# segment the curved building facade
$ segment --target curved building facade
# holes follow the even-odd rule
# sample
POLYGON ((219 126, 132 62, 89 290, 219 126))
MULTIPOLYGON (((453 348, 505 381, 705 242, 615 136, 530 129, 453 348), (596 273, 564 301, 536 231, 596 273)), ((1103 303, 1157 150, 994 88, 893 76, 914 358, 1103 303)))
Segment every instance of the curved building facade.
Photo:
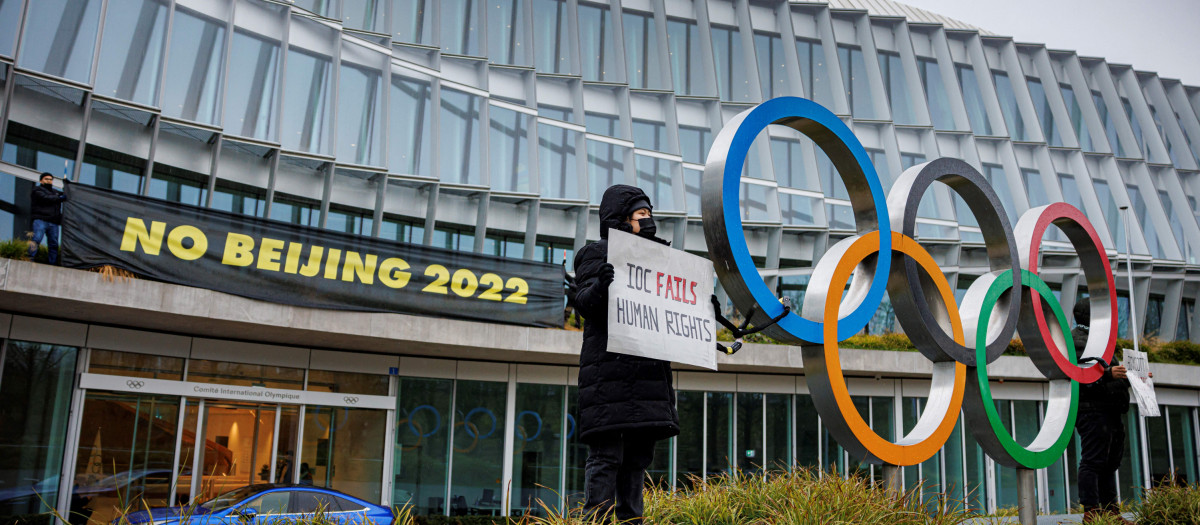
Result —
MULTIPOLYGON (((810 97, 836 113, 865 145, 887 190, 901 170, 940 157, 962 158, 992 182, 1012 221, 1029 208, 1063 200, 1085 211, 1117 266, 1120 336, 1200 341, 1200 204, 1200 88, 1121 64, 1011 39, 909 6, 883 1, 792 2, 747 0, 0 0, 0 238, 21 238, 28 227, 29 192, 39 172, 149 197, 370 237, 569 265, 576 250, 598 237, 598 197, 612 183, 636 184, 651 196, 661 231, 678 249, 707 254, 700 216, 700 177, 713 137, 732 116, 768 98, 810 97)), ((10 261, 0 273, 0 401, 13 424, 0 431, 1 517, 37 513, 49 506, 110 520, 123 489, 157 504, 192 500, 253 481, 307 481, 429 514, 516 514, 577 501, 586 449, 573 438, 578 333, 386 314, 352 314, 285 307, 157 282, 111 283, 88 273, 10 261)), ((714 373, 682 370, 676 374, 683 434, 661 444, 651 474, 662 484, 683 487, 714 473, 800 465, 880 476, 880 471, 849 456, 824 432, 809 397, 797 348, 751 344, 714 373)), ((775 125, 755 140, 742 177, 741 212, 750 251, 768 285, 800 303, 815 259, 855 228, 847 193, 829 160, 803 134, 775 125)), ((1197 481, 1200 381, 1182 365, 1155 365, 1163 418, 1129 417, 1129 453, 1120 474, 1122 498, 1167 478, 1197 481)), ((850 350, 851 392, 877 431, 899 435, 913 424, 928 390, 929 367, 915 353, 850 350)), ((1016 505, 1016 474, 986 459, 962 425, 938 456, 905 472, 906 483, 989 510, 1016 505)), ((943 185, 923 197, 916 233, 961 295, 988 265, 979 227, 964 205, 943 185)), ((1002 412, 1018 440, 1035 435, 1047 397, 1045 383, 1026 358, 1004 357, 994 368, 1002 412)), ((1068 311, 1087 292, 1075 252, 1060 232, 1043 242, 1043 275, 1068 311)), ((1055 466, 1039 471, 1039 506, 1048 513, 1075 506, 1075 444, 1055 466)), ((899 331, 886 300, 867 331, 899 331)))

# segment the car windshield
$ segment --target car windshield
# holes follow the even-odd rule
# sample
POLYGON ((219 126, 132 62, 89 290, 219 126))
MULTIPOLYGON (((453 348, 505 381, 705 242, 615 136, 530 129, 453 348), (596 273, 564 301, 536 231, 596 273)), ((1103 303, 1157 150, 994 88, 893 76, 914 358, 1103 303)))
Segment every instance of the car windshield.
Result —
POLYGON ((198 506, 210 512, 221 511, 233 506, 245 499, 257 493, 257 489, 248 486, 237 489, 221 494, 198 506))

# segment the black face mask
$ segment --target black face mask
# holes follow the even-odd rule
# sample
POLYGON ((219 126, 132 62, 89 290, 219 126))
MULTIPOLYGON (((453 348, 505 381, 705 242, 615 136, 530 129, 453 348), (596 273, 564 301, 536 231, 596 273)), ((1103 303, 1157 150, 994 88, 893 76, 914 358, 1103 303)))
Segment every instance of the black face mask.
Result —
POLYGON ((49 189, 53 187, 53 184, 51 183, 42 183, 42 186, 49 189))
POLYGON ((637 220, 639 227, 639 231, 638 235, 649 238, 650 237, 654 237, 657 230, 653 217, 645 217, 637 220))

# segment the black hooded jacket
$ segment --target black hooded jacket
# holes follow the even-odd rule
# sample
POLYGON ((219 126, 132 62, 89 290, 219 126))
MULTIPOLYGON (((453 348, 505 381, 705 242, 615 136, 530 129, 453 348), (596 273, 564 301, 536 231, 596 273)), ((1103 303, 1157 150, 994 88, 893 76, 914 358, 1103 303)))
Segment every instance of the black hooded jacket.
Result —
POLYGON ((31 218, 46 221, 55 224, 60 224, 62 215, 61 210, 61 204, 66 198, 63 192, 37 184, 33 189, 31 193, 31 218))
MULTIPOLYGON (((1126 414, 1130 409, 1129 384, 1128 379, 1117 379, 1112 376, 1111 367, 1120 366, 1119 362, 1114 354, 1110 366, 1097 381, 1087 384, 1080 384, 1079 391, 1080 397, 1078 410, 1082 413, 1096 412, 1110 414, 1126 414)), ((1082 353, 1089 331, 1087 325, 1078 325, 1072 332, 1073 341, 1077 352, 1082 353)))
POLYGON ((585 443, 603 438, 604 433, 615 431, 637 431, 639 436, 656 441, 679 434, 678 415, 676 409, 670 362, 607 352, 607 324, 608 290, 601 282, 598 275, 601 267, 607 260, 608 229, 619 229, 629 232, 629 226, 623 223, 626 208, 637 199, 648 199, 642 189, 625 185, 615 185, 606 190, 599 209, 601 240, 587 245, 576 254, 574 265, 579 289, 576 299, 577 309, 585 319, 579 378, 579 418, 580 438, 585 443))

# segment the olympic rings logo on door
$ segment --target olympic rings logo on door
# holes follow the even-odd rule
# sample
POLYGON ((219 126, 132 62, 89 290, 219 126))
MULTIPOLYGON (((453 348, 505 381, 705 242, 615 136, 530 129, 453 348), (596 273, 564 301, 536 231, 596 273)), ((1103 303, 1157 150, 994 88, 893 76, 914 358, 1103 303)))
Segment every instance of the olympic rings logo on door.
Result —
POLYGON ((842 448, 875 464, 915 465, 933 456, 952 434, 961 409, 977 441, 994 460, 1007 467, 1044 468, 1060 458, 1073 432, 1077 413, 1079 384, 1096 381, 1103 373, 1103 365, 1079 366, 1065 315, 1051 289, 1037 274, 1041 239, 1050 224, 1061 229, 1077 252, 1087 285, 1091 310, 1090 332, 1080 358, 1096 357, 1111 363, 1116 337, 1116 291, 1111 268, 1099 236, 1080 210, 1064 202, 1028 209, 1013 228, 993 187, 978 171, 959 159, 941 158, 904 170, 885 199, 881 182, 862 144, 836 115, 814 101, 792 97, 771 99, 732 118, 715 138, 702 179, 702 208, 705 235, 721 283, 739 310, 755 312, 752 321, 763 324, 783 312, 783 306, 757 272, 744 236, 739 203, 742 168, 754 138, 772 124, 784 125, 805 134, 829 157, 847 189, 858 232, 830 247, 816 263, 801 307, 764 331, 774 339, 800 344, 810 393, 822 419, 842 448), (913 430, 894 443, 874 432, 853 405, 843 372, 837 344, 867 326, 887 291, 899 322, 920 352, 934 364, 928 400, 913 430), (945 183, 966 202, 983 235, 990 271, 972 283, 960 305, 956 304, 953 289, 931 255, 915 241, 917 209, 923 195, 934 181, 945 183), (1001 355, 1014 334, 1019 334, 1034 364, 1050 382, 1048 406, 1041 430, 1028 446, 1016 442, 997 414, 988 382, 988 365, 1001 355), (842 294, 853 273, 849 291, 842 294))

